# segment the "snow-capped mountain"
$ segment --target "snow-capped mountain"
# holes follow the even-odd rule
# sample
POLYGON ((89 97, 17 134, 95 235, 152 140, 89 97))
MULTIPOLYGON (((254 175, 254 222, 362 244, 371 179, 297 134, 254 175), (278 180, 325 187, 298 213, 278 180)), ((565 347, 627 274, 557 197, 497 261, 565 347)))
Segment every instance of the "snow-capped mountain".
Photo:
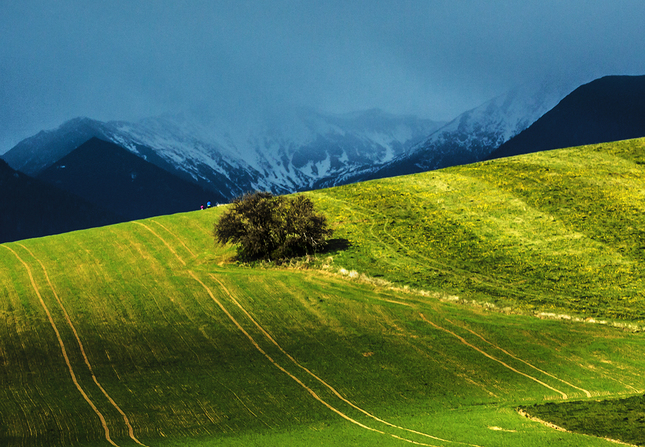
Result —
POLYGON ((349 171, 338 174, 335 178, 323 179, 316 184, 317 187, 331 186, 340 182, 349 182, 409 174, 479 161, 484 159, 499 146, 528 127, 551 109, 577 85, 570 82, 550 81, 537 86, 524 85, 491 100, 476 108, 465 112, 432 134, 409 151, 380 166, 373 166, 360 171, 349 171))
POLYGON ((31 175, 36 175, 89 139, 95 137, 118 144, 154 164, 226 197, 232 197, 250 190, 268 190, 279 193, 310 189, 322 178, 336 177, 340 173, 386 163, 405 153, 443 124, 410 116, 395 116, 376 110, 340 115, 328 115, 306 110, 302 110, 281 117, 277 123, 265 121, 234 129, 210 123, 205 124, 184 115, 166 116, 145 119, 134 123, 121 121, 102 122, 85 118, 78 118, 67 122, 56 129, 42 132, 21 142, 3 156, 12 167, 31 175))
POLYGON ((483 160, 502 144, 525 129, 553 107, 577 86, 570 82, 544 82, 538 87, 522 86, 462 114, 447 124, 422 119, 412 116, 397 116, 374 110, 338 115, 324 114, 308 110, 295 110, 270 120, 246 121, 242 125, 211 121, 184 114, 148 118, 135 122, 115 121, 103 122, 83 117, 68 121, 56 129, 42 132, 21 142, 3 156, 11 167, 34 176, 93 137, 118 144, 163 169, 228 198, 253 190, 264 190, 281 193, 325 187, 365 180, 419 172, 483 160))
POLYGON ((645 76, 608 76, 597 79, 576 89, 552 109, 525 130, 502 145, 491 154, 488 158, 499 158, 540 151, 636 138, 645 137, 645 76))

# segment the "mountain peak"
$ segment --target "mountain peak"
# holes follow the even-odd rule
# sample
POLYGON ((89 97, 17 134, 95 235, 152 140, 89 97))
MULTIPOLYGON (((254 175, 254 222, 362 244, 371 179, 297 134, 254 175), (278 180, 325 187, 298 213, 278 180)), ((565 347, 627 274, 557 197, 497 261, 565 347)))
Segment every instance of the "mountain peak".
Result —
POLYGON ((197 209, 200 203, 205 203, 209 200, 224 201, 223 197, 206 191, 194 184, 181 179, 135 155, 131 152, 113 143, 93 137, 41 173, 38 178, 101 206, 130 220, 197 209))
POLYGON ((612 76, 603 77, 578 87, 528 128, 501 146, 489 158, 497 158, 539 151, 635 138, 645 136, 645 76, 612 76))

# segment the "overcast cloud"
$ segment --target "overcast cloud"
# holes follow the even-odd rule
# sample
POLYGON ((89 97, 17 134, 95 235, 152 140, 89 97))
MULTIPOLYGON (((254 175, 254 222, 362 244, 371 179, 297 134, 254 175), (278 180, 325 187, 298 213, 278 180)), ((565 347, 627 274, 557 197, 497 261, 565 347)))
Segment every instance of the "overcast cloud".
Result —
POLYGON ((548 76, 584 82, 608 74, 645 74, 645 45, 643 31, 645 3, 641 0, 406 1, 370 1, 332 0, 318 1, 112 0, 108 1, 62 0, 49 1, 1 0, 0 5, 0 154, 39 130, 56 127, 66 120, 80 115, 102 120, 133 119, 191 109, 213 117, 226 116, 240 121, 252 115, 277 114, 286 107, 305 106, 331 112, 345 112, 377 107, 392 113, 408 113, 445 121, 519 84, 537 82, 548 76))

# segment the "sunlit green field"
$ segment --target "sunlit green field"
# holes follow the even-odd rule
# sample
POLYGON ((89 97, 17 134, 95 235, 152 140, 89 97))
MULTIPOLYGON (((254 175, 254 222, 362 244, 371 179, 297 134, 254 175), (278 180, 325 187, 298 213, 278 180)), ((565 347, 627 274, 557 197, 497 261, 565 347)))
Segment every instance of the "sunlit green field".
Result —
POLYGON ((375 181, 311 193, 338 225, 337 237, 349 239, 351 248, 334 256, 334 262, 347 268, 421 289, 431 289, 523 311, 559 312, 597 318, 627 320, 645 325, 645 140, 640 139, 571 149, 551 151, 457 167, 422 174, 375 181))
POLYGON ((633 329, 645 324, 643 301, 643 177, 643 140, 596 147, 557 151, 308 193, 329 219, 338 240, 329 252, 287 268, 233 263, 234 248, 215 245, 210 231, 222 207, 0 245, 0 446, 365 446, 471 446, 614 445, 600 438, 557 431, 517 414, 518 406, 636 396, 645 393, 645 338, 633 329), (585 322, 590 317, 608 324, 585 322))

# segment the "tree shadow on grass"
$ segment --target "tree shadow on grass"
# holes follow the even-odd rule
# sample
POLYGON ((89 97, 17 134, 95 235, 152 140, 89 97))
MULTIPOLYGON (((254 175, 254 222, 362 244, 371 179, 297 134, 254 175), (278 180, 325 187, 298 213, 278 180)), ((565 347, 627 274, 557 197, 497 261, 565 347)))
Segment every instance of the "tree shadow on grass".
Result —
POLYGON ((264 259, 260 258, 250 259, 242 259, 236 254, 228 257, 227 260, 230 263, 246 264, 251 266, 272 264, 279 265, 289 264, 289 263, 307 258, 311 255, 315 256, 315 254, 332 255, 350 248, 352 245, 349 240, 342 238, 334 238, 326 241, 326 245, 325 248, 309 255, 305 254, 282 259, 264 259))
POLYGON ((321 253, 327 254, 331 254, 346 250, 352 245, 350 241, 346 239, 342 238, 334 238, 328 240, 326 247, 321 253))

